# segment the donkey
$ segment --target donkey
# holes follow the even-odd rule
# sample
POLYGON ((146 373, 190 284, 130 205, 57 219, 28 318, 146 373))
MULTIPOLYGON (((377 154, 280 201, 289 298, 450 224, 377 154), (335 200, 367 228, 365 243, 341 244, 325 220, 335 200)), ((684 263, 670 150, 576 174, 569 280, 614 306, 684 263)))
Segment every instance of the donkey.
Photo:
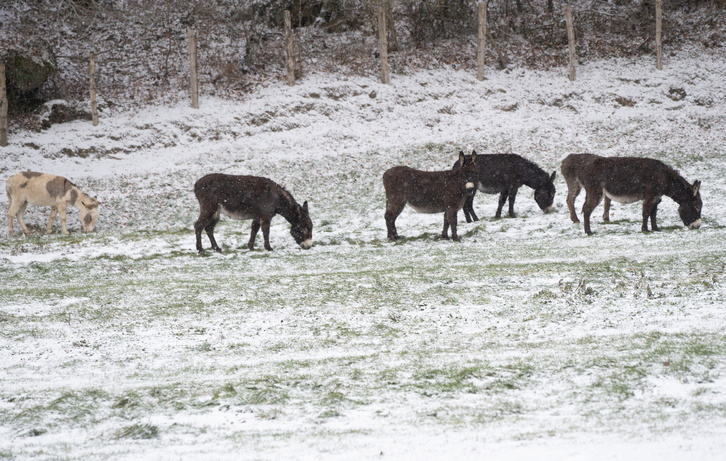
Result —
MULTIPOLYGON (((542 169, 534 163, 516 154, 484 154, 478 156, 478 188, 481 192, 491 194, 500 194, 495 218, 500 218, 504 204, 508 199, 509 205, 508 216, 515 218, 514 205, 518 190, 523 184, 535 190, 534 197, 539 207, 546 213, 552 211, 555 192, 554 180, 556 172, 549 175, 542 169)), ((474 193, 467 198, 463 208, 467 223, 479 220, 473 208, 474 193)), ((454 164, 454 168, 458 168, 458 162, 454 164)))
POLYGON ((660 231, 656 221, 657 207, 664 194, 679 204, 679 215, 684 225, 691 229, 700 228, 702 203, 699 190, 701 182, 697 180, 691 185, 674 169, 660 161, 648 158, 628 157, 600 157, 591 160, 577 177, 585 189, 586 195, 583 211, 585 233, 591 236, 590 216, 604 196, 620 203, 632 203, 642 200, 642 232, 648 232, 648 220, 650 219, 652 231, 660 231))
POLYGON ((194 226, 196 235, 196 247, 199 252, 203 252, 201 233, 205 229, 214 251, 222 252, 212 233, 222 213, 234 219, 244 220, 251 219, 252 223, 248 249, 253 250, 257 232, 262 228, 265 250, 272 251, 269 241, 270 222, 277 213, 284 217, 292 226, 290 233, 298 245, 305 250, 311 248, 313 224, 309 216, 307 200, 302 206, 297 203, 291 194, 282 187, 271 180, 263 177, 220 174, 209 174, 199 179, 194 186, 194 192, 200 205, 200 215, 194 226))
MULTIPOLYGON (((568 188, 568 192, 566 202, 568 207, 570 218, 573 223, 578 223, 580 222, 575 209, 575 201, 582 188, 582 184, 578 177, 587 165, 597 158, 602 158, 594 154, 570 154, 561 162, 561 172, 564 177, 568 188)), ((603 221, 609 222, 611 199, 606 195, 603 202, 603 221)))
POLYGON ((424 213, 444 213, 444 221, 442 238, 448 239, 448 228, 451 227, 451 240, 460 241, 456 231, 457 219, 457 212, 463 207, 465 200, 475 192, 478 173, 477 166, 477 156, 475 152, 470 156, 459 153, 459 166, 452 170, 431 172, 418 170, 405 166, 396 166, 386 171, 383 175, 383 180, 386 196, 386 205, 385 218, 389 240, 398 240, 395 222, 407 203, 416 211, 424 213))
POLYGON ((16 217, 24 234, 29 236, 29 232, 24 221, 24 216, 28 204, 51 207, 50 218, 46 230, 49 235, 52 231, 52 224, 57 214, 60 220, 62 233, 67 235, 69 233, 66 226, 66 212, 68 205, 79 209, 82 228, 83 232, 90 232, 94 230, 99 214, 99 203, 95 198, 89 197, 68 180, 63 177, 50 174, 33 172, 23 172, 14 175, 7 179, 6 190, 9 201, 7 216, 9 232, 11 236, 15 236, 13 221, 16 217))

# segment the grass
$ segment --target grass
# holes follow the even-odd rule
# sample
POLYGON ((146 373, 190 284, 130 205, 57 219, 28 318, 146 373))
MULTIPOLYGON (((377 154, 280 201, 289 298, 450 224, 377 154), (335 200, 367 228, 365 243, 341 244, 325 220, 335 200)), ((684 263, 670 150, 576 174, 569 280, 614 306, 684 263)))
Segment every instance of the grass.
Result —
MULTIPOLYGON (((24 361, 37 352, 49 358, 33 367, 40 375, 6 376, 0 396, 2 425, 40 440, 75 430, 90 431, 95 439, 112 445, 125 440, 163 440, 170 427, 153 419, 160 413, 172 420, 216 413, 248 412, 269 427, 252 431, 258 436, 295 440, 301 432, 282 430, 312 418, 325 426, 361 413, 385 425, 414 420, 425 426, 481 429, 523 425, 511 435, 517 441, 565 435, 575 427, 636 436, 643 426, 628 423, 638 417, 665 432, 689 430, 679 415, 686 412, 705 421, 721 421, 725 410, 711 400, 725 374, 726 336, 706 325, 718 316, 718 300, 723 294, 723 255, 693 247, 680 233, 655 235, 643 244, 654 249, 669 239, 669 251, 637 259, 628 256, 629 240, 610 233, 602 250, 590 248, 584 235, 559 246, 556 239, 512 241, 507 235, 474 233, 458 245, 423 234, 394 244, 359 242, 354 246, 325 245, 301 254, 284 241, 273 253, 235 250, 202 258, 174 247, 178 233, 146 235, 146 239, 171 241, 169 249, 151 255, 107 257, 3 265, 2 278, 22 280, 22 284, 0 286, 0 298, 10 309, 2 313, 2 340, 24 361), (532 426, 540 412, 573 407, 578 415, 562 426, 549 421, 540 429, 532 426), (688 398, 662 396, 653 383, 672 378, 693 391, 688 398), (67 389, 60 391, 50 382, 66 381, 67 389), (115 428, 101 433, 93 429, 97 424, 115 428), (93 387, 78 387, 74 375, 93 387), (394 411, 380 414, 381 405, 394 411)), ((722 236, 717 231, 700 235, 713 249, 722 236)), ((193 431, 207 431, 201 421, 193 431)), ((225 437, 239 440, 234 430, 225 437)), ((11 444, 13 456, 22 450, 11 444)))
MULTIPOLYGON (((403 212, 398 223, 403 238, 395 243, 386 241, 382 213, 384 200, 377 175, 359 172, 324 171, 333 178, 313 190, 303 178, 284 176, 291 165, 264 164, 266 176, 289 178, 297 195, 309 197, 316 224, 316 247, 305 252, 294 247, 286 221, 276 218, 271 229, 273 252, 246 250, 250 223, 223 219, 216 231, 225 252, 197 255, 191 228, 197 210, 189 204, 136 217, 126 230, 105 229, 91 235, 47 236, 0 240, 0 343, 4 352, 0 377, 0 425, 12 435, 0 444, 0 457, 21 458, 36 453, 20 441, 29 438, 50 457, 80 459, 101 445, 137 454, 147 440, 162 447, 180 440, 230 450, 273 450, 281 445, 336 444, 342 436, 382 437, 389 433, 468 431, 491 434, 491 440, 518 441, 608 433, 630 438, 677 434, 707 434, 726 420, 722 396, 726 369, 726 337, 723 333, 724 265, 724 228, 714 224, 694 233, 666 224, 677 219, 672 209, 661 213, 665 233, 640 234, 637 207, 615 207, 619 217, 605 227, 596 219, 596 237, 586 237, 580 227, 570 225, 564 212, 541 215, 528 193, 517 200, 519 217, 459 224, 460 243, 441 240, 441 218, 403 212), (360 191, 353 207, 339 189, 340 181, 355 181, 360 191), (71 449, 61 440, 74 439, 82 449, 71 449)), ((410 155, 421 168, 449 157, 453 146, 436 144, 384 159, 392 163, 410 155)), ((475 202, 480 216, 493 215, 493 196, 481 196, 475 202)), ((178 172, 172 179, 190 185, 189 172, 178 172)), ((380 153, 367 153, 366 160, 382 163, 380 153)))

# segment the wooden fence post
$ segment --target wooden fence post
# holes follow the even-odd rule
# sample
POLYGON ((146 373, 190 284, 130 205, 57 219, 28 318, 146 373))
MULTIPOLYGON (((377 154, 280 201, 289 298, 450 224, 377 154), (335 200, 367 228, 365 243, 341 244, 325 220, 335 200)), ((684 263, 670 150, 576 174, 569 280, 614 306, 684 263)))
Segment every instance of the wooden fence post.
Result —
POLYGON ((574 30, 571 9, 570 5, 566 3, 565 8, 566 22, 568 41, 569 64, 568 69, 568 77, 570 81, 575 81, 576 77, 576 64, 575 41, 574 30))
POLYGON ((196 35, 196 31, 190 28, 188 30, 188 48, 189 54, 190 76, 190 89, 192 108, 199 109, 198 77, 197 74, 197 54, 196 35))
POLYGON ((95 53, 91 52, 89 57, 90 77, 90 84, 89 82, 90 90, 91 108, 92 122, 93 126, 97 126, 99 122, 98 118, 97 103, 96 93, 95 74, 95 53))
POLYGON ((294 86, 295 80, 293 36, 292 31, 290 11, 284 11, 284 22, 286 43, 287 65, 288 70, 287 75, 287 81, 289 86, 294 86))
POLYGON ((487 19, 487 0, 478 4, 478 37, 477 60, 477 80, 484 81, 484 69, 486 49, 487 19))
POLYGON ((388 64, 388 47, 387 42, 386 19, 385 10, 381 4, 378 8, 379 49, 379 53, 381 66, 381 75, 382 83, 386 84, 390 83, 388 64))
POLYGON ((662 29, 662 0, 656 0, 656 11, 655 15, 656 23, 656 34, 655 39, 656 53, 657 59, 656 66, 657 70, 662 70, 662 29))
POLYGON ((7 115, 8 111, 8 100, 6 92, 5 65, 4 63, 0 63, 0 146, 4 147, 8 145, 8 119, 7 115))

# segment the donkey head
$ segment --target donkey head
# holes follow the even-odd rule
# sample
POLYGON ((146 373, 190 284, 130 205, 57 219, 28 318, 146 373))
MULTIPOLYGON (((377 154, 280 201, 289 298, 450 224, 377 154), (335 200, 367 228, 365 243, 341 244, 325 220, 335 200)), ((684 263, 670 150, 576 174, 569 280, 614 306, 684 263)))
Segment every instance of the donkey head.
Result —
POLYGON ((301 248, 306 249, 310 249, 312 246, 312 236, 313 224, 309 216, 307 200, 302 206, 298 206, 296 219, 294 221, 290 232, 292 236, 301 248))
POLYGON ((80 216, 83 232, 92 232, 95 228, 97 220, 99 216, 99 203, 97 199, 85 196, 81 201, 82 206, 80 208, 80 216))
POLYGON ((698 229, 701 224, 701 216, 702 202, 700 194, 700 181, 695 181, 691 187, 692 191, 683 202, 679 204, 678 211, 684 225, 692 229, 698 229))
POLYGON ((474 194, 477 188, 479 174, 477 162, 477 154, 474 150, 469 157, 460 151, 459 155, 458 168, 462 184, 464 185, 465 192, 468 196, 474 194))
POLYGON ((546 213, 547 213, 553 210, 553 203, 555 195, 555 191, 554 180, 557 172, 553 172, 547 179, 544 184, 537 188, 535 190, 534 198, 539 207, 546 213))

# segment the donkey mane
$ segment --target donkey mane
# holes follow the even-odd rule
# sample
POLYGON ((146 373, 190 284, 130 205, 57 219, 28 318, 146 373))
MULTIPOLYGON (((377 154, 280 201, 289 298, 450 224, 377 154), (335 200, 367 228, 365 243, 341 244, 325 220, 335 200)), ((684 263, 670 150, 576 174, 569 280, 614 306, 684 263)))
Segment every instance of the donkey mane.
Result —
POLYGON ((303 207, 294 199, 294 198, 290 192, 281 185, 277 184, 279 188, 281 193, 280 198, 283 200, 280 207, 275 211, 279 214, 289 222, 292 223, 292 221, 295 217, 294 214, 303 207))
POLYGON ((529 187, 533 189, 537 189, 545 186, 549 182, 550 176, 547 172, 535 163, 528 159, 521 157, 524 161, 523 164, 529 171, 532 175, 531 180, 525 175, 525 180, 524 184, 529 187))
POLYGON ((665 164, 669 176, 669 183, 666 195, 670 197, 675 201, 679 203, 688 198, 688 196, 693 192, 693 186, 675 169, 665 164))

